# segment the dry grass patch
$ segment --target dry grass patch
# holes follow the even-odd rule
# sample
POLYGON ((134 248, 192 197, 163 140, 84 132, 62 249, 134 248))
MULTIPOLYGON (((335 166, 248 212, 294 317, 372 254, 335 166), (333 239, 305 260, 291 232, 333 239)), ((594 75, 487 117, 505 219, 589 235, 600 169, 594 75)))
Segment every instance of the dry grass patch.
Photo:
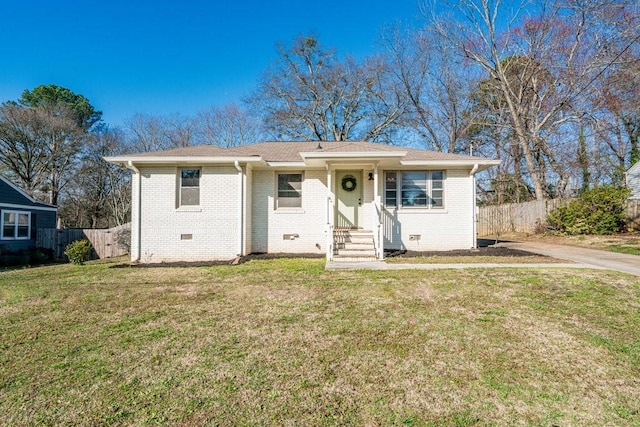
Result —
POLYGON ((282 260, 254 261, 237 266, 152 269, 109 268, 109 264, 67 265, 0 273, 0 411, 6 424, 86 424, 343 425, 637 425, 640 421, 640 284, 636 277, 605 271, 522 269, 443 271, 324 271, 324 260, 282 260))
MULTIPOLYGON (((640 233, 636 232, 634 233, 625 233, 614 235, 606 235, 602 236, 596 235, 584 235, 572 236, 550 235, 514 236, 509 236, 518 240, 528 240, 582 247, 635 255, 640 255, 640 233)), ((500 238, 510 238, 508 236, 500 238)))

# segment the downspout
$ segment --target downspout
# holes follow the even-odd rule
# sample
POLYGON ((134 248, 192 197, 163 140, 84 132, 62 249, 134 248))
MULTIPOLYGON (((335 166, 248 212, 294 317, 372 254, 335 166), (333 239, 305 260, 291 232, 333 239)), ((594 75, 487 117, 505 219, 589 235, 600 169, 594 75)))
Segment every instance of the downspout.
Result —
POLYGON ((237 256, 244 256, 243 235, 243 228, 244 224, 243 217, 244 193, 243 184, 243 173, 238 161, 234 161, 234 165, 238 173, 239 192, 238 217, 238 247, 237 256))
POLYGON ((472 177, 471 183, 472 187, 472 249, 477 249, 477 225, 476 208, 477 210, 476 203, 476 180, 475 175, 479 168, 479 164, 475 163, 470 173, 471 178, 472 177))
POLYGON ((127 163, 126 167, 134 172, 136 179, 135 187, 137 196, 136 203, 136 217, 137 219, 136 224, 131 225, 136 227, 136 252, 133 256, 131 262, 139 262, 141 257, 141 175, 139 169, 133 165, 133 163, 130 159, 127 163))
POLYGON ((374 164, 374 207, 376 211, 376 251, 377 259, 382 260, 384 257, 384 241, 382 233, 382 209, 380 199, 379 188, 379 173, 378 164, 374 164))

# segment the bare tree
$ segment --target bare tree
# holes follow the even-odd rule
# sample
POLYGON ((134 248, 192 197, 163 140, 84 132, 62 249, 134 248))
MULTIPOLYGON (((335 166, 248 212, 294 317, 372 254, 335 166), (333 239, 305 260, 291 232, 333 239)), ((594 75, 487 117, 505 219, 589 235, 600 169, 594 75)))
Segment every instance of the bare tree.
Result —
POLYGON ((391 70, 398 82, 399 96, 407 99, 407 110, 403 118, 403 125, 411 131, 416 133, 429 149, 445 152, 457 152, 468 151, 469 142, 466 138, 474 123, 468 115, 471 89, 478 79, 471 67, 465 65, 463 59, 439 32, 434 31, 434 27, 428 26, 421 30, 405 33, 397 28, 387 31, 385 35, 385 43, 391 59, 391 70))
POLYGON ((85 129, 79 126, 76 115, 69 106, 61 102, 48 102, 33 106, 25 106, 14 103, 5 103, 0 109, 0 146, 2 150, 0 160, 26 191, 34 197, 38 197, 52 204, 58 204, 59 195, 72 177, 77 158, 77 153, 81 150, 87 134, 85 129))
POLYGON ((168 116, 159 116, 137 113, 129 119, 125 121, 125 128, 129 136, 129 151, 142 152, 148 152, 188 146, 195 142, 197 134, 197 123, 193 118, 177 114, 168 116))
POLYGON ((103 157, 122 153, 125 145, 125 136, 122 131, 102 126, 94 131, 90 136, 88 143, 82 154, 79 169, 76 177, 70 185, 60 205, 59 214, 64 225, 68 227, 104 228, 124 224, 130 218, 130 174, 125 169, 106 162, 103 157))
POLYGON ((0 108, 0 162, 4 168, 20 186, 32 196, 36 196, 46 180, 48 155, 46 146, 43 141, 45 124, 44 117, 35 109, 25 108, 13 103, 5 103, 0 108))
POLYGON ((245 110, 240 107, 237 104, 233 103, 222 107, 213 107, 198 114, 195 120, 198 131, 198 141, 204 144, 214 145, 228 148, 238 146, 245 145, 257 142, 260 137, 259 122, 245 110))
POLYGON ((604 65, 597 46, 590 42, 589 37, 596 28, 596 11, 605 6, 604 2, 554 1, 537 3, 529 15, 520 16, 524 3, 505 13, 501 0, 461 0, 458 11, 464 17, 463 21, 437 19, 431 24, 461 52, 468 61, 484 70, 495 90, 504 101, 509 120, 505 125, 510 126, 513 140, 519 147, 527 178, 531 183, 536 198, 541 199, 550 193, 548 183, 552 180, 557 191, 561 191, 567 183, 567 173, 562 155, 576 152, 575 147, 551 147, 549 136, 570 122, 579 120, 579 114, 575 106, 590 81, 604 65))
POLYGON ((343 141, 350 140, 389 141, 391 134, 405 110, 404 100, 388 89, 392 82, 386 60, 380 57, 369 58, 361 62, 349 57, 340 60, 333 51, 323 49, 315 37, 300 37, 289 47, 281 46, 279 50, 280 60, 265 72, 257 90, 248 101, 256 111, 261 112, 266 131, 278 139, 333 140, 343 141))

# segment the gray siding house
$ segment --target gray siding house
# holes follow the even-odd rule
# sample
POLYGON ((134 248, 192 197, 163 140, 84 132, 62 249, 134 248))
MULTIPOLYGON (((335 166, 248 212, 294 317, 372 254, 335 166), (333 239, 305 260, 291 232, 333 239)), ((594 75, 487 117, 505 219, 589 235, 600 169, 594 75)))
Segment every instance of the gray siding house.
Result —
POLYGON ((629 197, 631 199, 640 199, 640 161, 634 164, 626 173, 626 185, 631 189, 631 193, 629 197))
POLYGON ((0 175, 0 254, 15 252, 35 247, 37 228, 55 228, 57 219, 57 207, 39 202, 34 199, 21 189, 5 178, 0 175))

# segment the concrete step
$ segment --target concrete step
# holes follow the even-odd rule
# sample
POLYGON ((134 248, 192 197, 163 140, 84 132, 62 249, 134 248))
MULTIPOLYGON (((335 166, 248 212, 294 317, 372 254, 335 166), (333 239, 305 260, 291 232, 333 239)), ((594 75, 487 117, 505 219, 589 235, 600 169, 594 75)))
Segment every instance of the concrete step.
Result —
POLYGON ((338 251, 338 255, 351 256, 371 256, 375 258, 375 252, 372 247, 371 249, 339 249, 338 251))
POLYGON ((351 229, 338 229, 334 231, 334 248, 335 246, 334 260, 338 261, 363 262, 376 261, 376 255, 373 234, 371 230, 351 229))
POLYGON ((361 242, 344 242, 343 241, 342 246, 347 249, 351 248, 356 249, 366 249, 368 248, 373 249, 374 247, 374 243, 371 239, 371 241, 361 242))
POLYGON ((354 256, 338 255, 334 255, 332 261, 339 262, 374 262, 378 259, 374 256, 354 256))
POLYGON ((373 242, 373 237, 371 236, 338 236, 337 235, 336 240, 344 242, 355 243, 364 243, 373 242))

